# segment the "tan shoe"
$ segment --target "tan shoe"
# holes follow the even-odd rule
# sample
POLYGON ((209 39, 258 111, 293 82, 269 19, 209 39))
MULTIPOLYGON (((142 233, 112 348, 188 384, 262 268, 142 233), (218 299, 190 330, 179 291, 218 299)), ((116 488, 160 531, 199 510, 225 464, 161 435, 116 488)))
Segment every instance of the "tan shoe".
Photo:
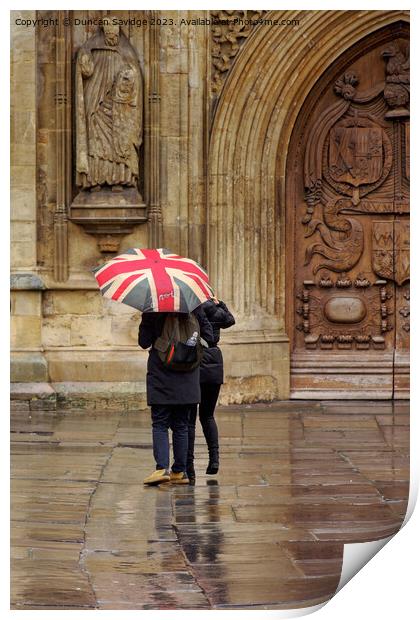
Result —
POLYGON ((171 478, 170 477, 168 470, 164 469, 155 470, 155 471, 144 479, 143 482, 146 485, 158 485, 165 482, 169 482, 171 478))
POLYGON ((170 474, 170 482, 173 484, 187 484, 189 483, 189 479, 186 473, 187 472, 175 472, 171 471, 170 474))

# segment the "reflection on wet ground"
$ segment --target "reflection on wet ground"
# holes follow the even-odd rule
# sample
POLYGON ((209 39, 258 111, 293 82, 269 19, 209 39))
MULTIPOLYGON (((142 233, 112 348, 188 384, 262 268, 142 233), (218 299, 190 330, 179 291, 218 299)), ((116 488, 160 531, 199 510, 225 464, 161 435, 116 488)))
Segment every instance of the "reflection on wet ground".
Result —
POLYGON ((401 402, 294 402, 220 409, 217 413, 222 443, 221 473, 216 477, 205 476, 206 457, 204 441, 198 431, 196 471, 198 475, 196 486, 144 488, 141 480, 153 467, 149 414, 145 412, 94 412, 80 411, 13 413, 12 427, 12 608, 17 609, 185 609, 286 608, 313 605, 331 597, 339 583, 344 542, 362 542, 386 537, 400 529, 407 505, 409 472, 408 404, 401 402))

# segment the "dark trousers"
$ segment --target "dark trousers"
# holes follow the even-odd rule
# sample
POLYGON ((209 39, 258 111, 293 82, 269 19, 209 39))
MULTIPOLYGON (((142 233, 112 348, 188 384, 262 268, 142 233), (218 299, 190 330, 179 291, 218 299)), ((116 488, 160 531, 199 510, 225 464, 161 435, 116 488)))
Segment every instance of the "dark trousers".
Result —
MULTIPOLYGON (((206 383, 200 383, 201 393, 201 400, 198 411, 200 421, 209 451, 213 449, 218 449, 218 431, 217 424, 214 417, 214 413, 221 386, 220 384, 206 383)), ((187 462, 189 466, 192 466, 194 459, 195 432, 197 413, 197 405, 191 405, 188 427, 188 457, 187 462)))
POLYGON ((190 409, 194 405, 152 405, 151 410, 152 424, 153 452, 156 463, 156 469, 169 469, 170 454, 169 451, 169 436, 168 432, 169 428, 172 430, 173 450, 174 460, 172 468, 173 472, 182 472, 186 470, 186 465, 188 445, 188 421, 190 409))

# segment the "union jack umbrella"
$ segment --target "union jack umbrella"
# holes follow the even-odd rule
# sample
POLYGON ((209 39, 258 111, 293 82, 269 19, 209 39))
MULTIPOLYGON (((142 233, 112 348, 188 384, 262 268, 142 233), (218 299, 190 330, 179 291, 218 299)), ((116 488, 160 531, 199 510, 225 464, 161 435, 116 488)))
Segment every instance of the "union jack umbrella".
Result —
POLYGON ((208 299, 214 296, 207 273, 193 260, 179 256, 166 249, 134 249, 128 250, 97 268, 93 270, 101 292, 104 297, 126 304, 144 312, 190 312, 208 299))

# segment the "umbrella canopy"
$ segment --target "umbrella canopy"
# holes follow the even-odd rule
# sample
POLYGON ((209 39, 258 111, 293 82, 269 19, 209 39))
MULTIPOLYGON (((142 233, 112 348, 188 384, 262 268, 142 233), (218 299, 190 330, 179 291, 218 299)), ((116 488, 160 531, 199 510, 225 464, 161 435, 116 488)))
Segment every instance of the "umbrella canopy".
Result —
POLYGON ((104 297, 126 304, 144 312, 189 312, 214 295, 207 273, 193 260, 179 256, 166 249, 133 249, 128 250, 97 268, 93 270, 101 292, 104 297))

